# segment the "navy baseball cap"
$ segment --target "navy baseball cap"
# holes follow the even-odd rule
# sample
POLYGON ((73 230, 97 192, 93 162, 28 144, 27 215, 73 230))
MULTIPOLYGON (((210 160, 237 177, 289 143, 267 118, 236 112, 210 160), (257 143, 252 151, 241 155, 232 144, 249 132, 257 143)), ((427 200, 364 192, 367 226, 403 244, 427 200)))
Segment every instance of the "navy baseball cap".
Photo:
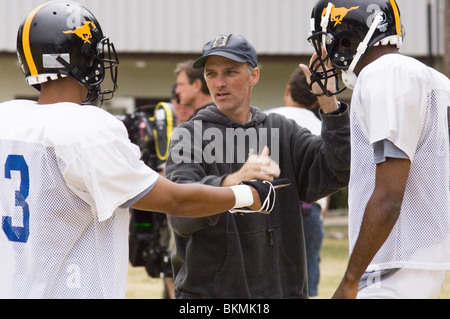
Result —
POLYGON ((258 59, 256 51, 252 45, 241 35, 227 34, 229 35, 221 35, 209 42, 203 47, 202 56, 193 63, 193 67, 196 69, 203 68, 206 60, 210 56, 221 56, 230 59, 234 61, 243 63, 248 62, 254 67, 258 67, 258 59))

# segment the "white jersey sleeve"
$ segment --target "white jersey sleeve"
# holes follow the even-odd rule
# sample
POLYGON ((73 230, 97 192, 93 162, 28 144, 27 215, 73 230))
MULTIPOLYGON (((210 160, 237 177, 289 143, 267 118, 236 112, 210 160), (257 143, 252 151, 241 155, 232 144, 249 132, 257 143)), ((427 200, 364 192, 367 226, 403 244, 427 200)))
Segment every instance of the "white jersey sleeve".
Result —
POLYGON ((423 106, 426 102, 427 82, 422 79, 423 71, 416 71, 410 68, 401 68, 395 69, 395 65, 386 62, 369 65, 361 74, 359 80, 359 87, 363 90, 362 94, 357 94, 360 99, 358 104, 366 107, 359 107, 356 113, 359 120, 371 145, 376 142, 386 139, 390 141, 404 152, 413 160, 417 144, 420 138, 423 124, 425 120, 426 110, 423 106))
POLYGON ((112 215, 115 209, 135 197, 155 183, 159 175, 139 160, 140 156, 140 149, 129 141, 121 123, 111 122, 106 121, 103 133, 95 138, 90 137, 91 142, 76 148, 72 146, 64 147, 57 151, 57 156, 62 159, 68 159, 63 170, 63 176, 71 190, 90 204, 94 213, 100 221, 107 219, 112 215))

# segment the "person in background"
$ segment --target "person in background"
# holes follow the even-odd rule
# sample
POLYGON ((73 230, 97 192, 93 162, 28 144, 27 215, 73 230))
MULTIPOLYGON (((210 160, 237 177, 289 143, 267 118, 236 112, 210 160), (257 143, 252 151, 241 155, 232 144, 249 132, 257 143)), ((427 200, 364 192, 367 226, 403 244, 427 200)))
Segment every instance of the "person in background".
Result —
MULTIPOLYGON (((187 121, 194 115, 195 111, 195 107, 188 106, 181 104, 179 96, 176 92, 177 84, 174 84, 170 98, 170 102, 173 106, 174 112, 176 119, 176 127, 182 123, 187 121)), ((174 292, 174 281, 172 276, 169 277, 165 276, 164 279, 164 285, 163 299, 175 299, 174 292)), ((164 246, 167 248, 170 253, 174 248, 174 242, 172 232, 170 225, 168 225, 169 231, 167 235, 166 241, 164 246)), ((165 168, 165 162, 164 165, 165 168)))
POLYGON ((177 84, 175 84, 172 89, 171 97, 170 98, 170 102, 173 106, 176 119, 176 126, 180 125, 182 123, 190 119, 193 115, 195 111, 196 110, 192 107, 181 104, 179 96, 180 95, 176 93, 177 84))
MULTIPOLYGON (((283 115, 288 118, 295 120, 297 124, 308 129, 315 135, 321 135, 322 123, 316 116, 312 110, 319 107, 317 97, 311 92, 304 73, 299 67, 291 75, 285 89, 283 98, 284 102, 284 106, 266 110, 265 114, 276 113, 283 115)), ((318 296, 318 287, 320 279, 320 253, 325 233, 323 223, 323 219, 328 209, 330 197, 330 195, 311 204, 302 202, 301 205, 304 227, 308 274, 308 290, 310 298, 318 296)))
POLYGON ((193 60, 188 60, 178 64, 175 70, 176 82, 175 94, 179 97, 179 102, 186 107, 191 107, 194 115, 202 109, 213 104, 211 97, 202 72, 201 70, 193 68, 193 60))

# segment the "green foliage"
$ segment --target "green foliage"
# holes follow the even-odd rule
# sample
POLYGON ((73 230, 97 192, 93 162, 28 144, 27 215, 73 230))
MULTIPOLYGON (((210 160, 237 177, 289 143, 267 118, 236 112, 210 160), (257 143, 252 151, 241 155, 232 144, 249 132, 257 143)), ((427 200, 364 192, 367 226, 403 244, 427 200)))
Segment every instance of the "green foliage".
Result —
POLYGON ((348 188, 345 188, 331 195, 329 209, 339 209, 348 208, 348 188))

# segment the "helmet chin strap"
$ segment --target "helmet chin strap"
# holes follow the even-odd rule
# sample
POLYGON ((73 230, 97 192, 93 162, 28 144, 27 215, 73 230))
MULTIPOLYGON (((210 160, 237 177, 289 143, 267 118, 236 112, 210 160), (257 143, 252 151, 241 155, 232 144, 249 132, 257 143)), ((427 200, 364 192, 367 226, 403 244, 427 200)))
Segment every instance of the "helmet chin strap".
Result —
POLYGON ((358 45, 357 52, 350 65, 348 69, 342 71, 342 80, 345 86, 350 89, 353 90, 357 80, 357 76, 354 72, 354 69, 364 53, 367 51, 368 44, 374 33, 376 29, 383 19, 381 14, 376 14, 373 22, 363 41, 358 45))

